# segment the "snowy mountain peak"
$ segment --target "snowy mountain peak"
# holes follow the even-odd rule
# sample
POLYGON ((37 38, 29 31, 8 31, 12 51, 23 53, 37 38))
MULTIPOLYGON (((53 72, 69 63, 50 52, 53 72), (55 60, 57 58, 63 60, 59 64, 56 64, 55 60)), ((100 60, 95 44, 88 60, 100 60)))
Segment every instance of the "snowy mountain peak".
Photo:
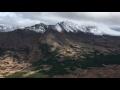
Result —
POLYGON ((22 26, 14 26, 8 25, 0 24, 0 32, 8 32, 13 31, 17 29, 24 29, 24 27, 22 26))
POLYGON ((68 32, 77 32, 80 28, 81 27, 77 24, 69 21, 63 21, 58 23, 63 29, 64 30, 68 32))
POLYGON ((88 25, 79 25, 75 23, 68 21, 61 21, 63 22, 59 22, 56 27, 58 28, 55 30, 59 31, 63 31, 63 30, 69 32, 77 33, 78 32, 90 33, 96 35, 107 35, 116 36, 120 36, 120 32, 113 30, 107 27, 99 26, 98 26, 90 25, 92 26, 88 25), (61 29, 62 27, 62 30, 61 29))
POLYGON ((43 23, 36 24, 32 26, 28 27, 17 27, 4 25, 0 25, 0 32, 7 32, 12 31, 17 29, 21 29, 23 30, 25 29, 33 31, 39 33, 43 33, 47 30, 51 28, 54 30, 55 30, 61 33, 67 32, 70 33, 68 32, 76 33, 80 32, 89 33, 96 35, 107 35, 116 36, 120 36, 120 32, 118 31, 113 30, 107 27, 98 26, 90 25, 92 26, 88 25, 79 25, 75 23, 68 21, 63 21, 61 22, 60 22, 55 25, 47 25, 43 23))
POLYGON ((41 27, 45 27, 47 25, 43 23, 38 23, 40 24, 36 24, 31 27, 35 27, 38 28, 41 27))
POLYGON ((44 29, 47 28, 47 27, 48 26, 43 23, 38 23, 40 24, 36 24, 30 27, 25 27, 25 29, 30 29, 28 30, 34 31, 39 33, 39 32, 43 33, 47 30, 44 29))

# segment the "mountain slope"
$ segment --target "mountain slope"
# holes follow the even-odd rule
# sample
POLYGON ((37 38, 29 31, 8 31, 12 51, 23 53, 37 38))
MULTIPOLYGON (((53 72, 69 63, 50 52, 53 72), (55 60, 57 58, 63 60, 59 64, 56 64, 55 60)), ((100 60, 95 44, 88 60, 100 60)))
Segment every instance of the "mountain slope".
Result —
POLYGON ((42 23, 34 25, 30 27, 26 27, 21 29, 16 29, 12 31, 6 32, 0 32, 0 48, 3 49, 4 52, 12 50, 13 54, 17 53, 17 55, 22 61, 22 59, 30 61, 34 61, 41 60, 43 55, 42 51, 41 51, 43 46, 44 48, 44 43, 48 44, 48 45, 52 46, 52 50, 59 47, 60 49, 59 53, 63 56, 65 55, 65 56, 67 55, 75 57, 80 56, 83 54, 88 54, 97 50, 102 53, 119 53, 120 49, 120 38, 119 36, 103 35, 104 31, 98 27, 94 26, 80 26, 71 22, 64 22, 66 21, 58 23, 55 25, 46 25, 42 23), (71 53, 68 53, 69 52, 71 53))
MULTIPOLYGON (((85 69, 89 67, 100 67, 104 65, 102 64, 120 64, 119 57, 120 59, 120 37, 118 32, 113 33, 115 32, 113 30, 109 29, 101 29, 101 27, 95 26, 78 25, 74 23, 70 22, 67 22, 63 21, 65 22, 60 22, 55 25, 46 25, 42 23, 34 25, 29 27, 21 28, 20 29, 16 28, 11 30, 7 30, 6 28, 2 28, 2 30, 0 33, 0 70, 5 72, 1 73, 3 74, 9 70, 12 71, 12 69, 15 73, 19 69, 24 71, 26 67, 30 68, 34 71, 34 68, 36 73, 31 76, 39 77, 41 76, 41 72, 46 75, 53 76, 59 75, 70 74, 72 70, 78 69, 80 68, 85 69), (112 31, 113 35, 110 35, 112 31), (27 66, 32 65, 31 67, 27 66), (36 71, 37 69, 39 72, 36 71)), ((76 75, 80 73, 78 71, 76 75)), ((20 73, 24 76, 24 73, 20 73)), ((14 72, 9 72, 12 73, 14 72)))

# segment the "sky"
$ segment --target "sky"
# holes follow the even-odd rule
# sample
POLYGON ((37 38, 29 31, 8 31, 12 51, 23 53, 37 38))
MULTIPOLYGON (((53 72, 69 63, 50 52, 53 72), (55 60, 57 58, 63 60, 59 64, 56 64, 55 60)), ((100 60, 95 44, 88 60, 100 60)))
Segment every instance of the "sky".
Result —
POLYGON ((120 27, 120 12, 0 12, 0 24, 3 24, 17 26, 30 26, 35 24, 42 23, 40 22, 50 25, 55 24, 62 21, 70 21, 74 22, 78 24, 84 24, 101 25, 111 27, 120 27))

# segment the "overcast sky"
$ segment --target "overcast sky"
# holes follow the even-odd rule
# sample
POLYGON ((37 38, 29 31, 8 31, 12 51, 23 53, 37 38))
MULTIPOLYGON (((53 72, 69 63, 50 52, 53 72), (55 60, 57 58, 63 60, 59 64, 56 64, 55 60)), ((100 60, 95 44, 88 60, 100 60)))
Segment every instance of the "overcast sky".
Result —
POLYGON ((79 24, 90 24, 103 25, 111 27, 120 27, 120 12, 0 12, 0 24, 14 25, 17 26, 28 26, 36 24, 42 22, 46 24, 56 24, 57 22, 66 21, 71 21, 75 22, 79 24))

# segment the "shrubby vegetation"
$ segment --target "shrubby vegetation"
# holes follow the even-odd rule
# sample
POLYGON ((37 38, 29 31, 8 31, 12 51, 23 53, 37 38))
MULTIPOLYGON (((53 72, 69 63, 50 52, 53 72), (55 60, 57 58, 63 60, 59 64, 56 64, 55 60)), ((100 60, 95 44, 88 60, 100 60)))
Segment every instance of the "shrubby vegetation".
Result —
POLYGON ((44 68, 40 65, 45 65, 43 64, 48 65, 53 67, 48 71, 44 71, 46 70, 40 71, 43 73, 50 76, 51 77, 55 75, 60 75, 69 74, 69 70, 72 71, 70 70, 75 70, 77 68, 88 69, 86 68, 93 67, 102 67, 104 63, 105 64, 107 65, 112 64, 120 64, 120 56, 119 54, 115 55, 109 54, 111 55, 105 55, 99 52, 99 51, 95 51, 95 52, 88 55, 83 55, 87 58, 81 59, 83 58, 79 58, 76 60, 73 58, 68 56, 63 58, 65 58, 65 60, 63 61, 59 61, 60 57, 59 59, 59 56, 56 55, 58 55, 58 51, 54 50, 56 51, 52 52, 50 50, 50 46, 49 46, 46 44, 44 44, 42 48, 46 58, 47 58, 47 60, 34 63, 33 65, 38 67, 35 69, 40 69, 44 68), (92 55, 93 57, 93 58, 91 57, 92 55), (98 54, 99 53, 99 56, 98 54))
POLYGON ((26 74, 26 72, 17 72, 11 75, 5 77, 7 78, 22 78, 23 74, 26 74))
MULTIPOLYGON (((60 61, 61 58, 60 57, 58 53, 60 49, 59 48, 55 48, 57 49, 53 51, 52 52, 50 48, 53 47, 46 44, 40 44, 39 49, 40 47, 42 54, 43 52, 43 60, 37 61, 39 62, 33 63, 32 67, 33 66, 36 67, 35 70, 40 70, 40 71, 34 74, 27 76, 27 78, 46 78, 46 74, 48 78, 49 77, 52 77, 56 75, 59 75, 70 74, 70 71, 72 71, 76 69, 76 68, 87 69, 90 67, 103 67, 103 64, 107 65, 112 64, 120 64, 120 54, 112 55, 114 54, 105 55, 99 52, 100 51, 96 51, 93 53, 84 55, 84 57, 85 57, 87 58, 82 58, 74 59, 74 57, 66 56, 63 61, 60 61), (44 70, 44 65, 50 66, 52 67, 48 70, 44 70)), ((19 72, 21 73, 16 73, 10 76, 8 76, 8 78, 15 77, 21 77, 24 73, 19 72)))
POLYGON ((101 53, 98 55, 97 56, 98 51, 97 53, 95 52, 92 54, 86 55, 86 59, 82 60, 82 62, 81 63, 83 68, 92 67, 102 67, 104 63, 106 65, 115 64, 120 64, 120 54, 116 54, 116 55, 113 54, 105 55, 101 53), (90 57, 93 56, 93 58, 90 57))
POLYGON ((0 49, 0 56, 4 55, 5 49, 1 48, 0 49))
POLYGON ((38 72, 36 73, 35 73, 25 77, 26 78, 47 78, 43 73, 39 72, 38 72))

